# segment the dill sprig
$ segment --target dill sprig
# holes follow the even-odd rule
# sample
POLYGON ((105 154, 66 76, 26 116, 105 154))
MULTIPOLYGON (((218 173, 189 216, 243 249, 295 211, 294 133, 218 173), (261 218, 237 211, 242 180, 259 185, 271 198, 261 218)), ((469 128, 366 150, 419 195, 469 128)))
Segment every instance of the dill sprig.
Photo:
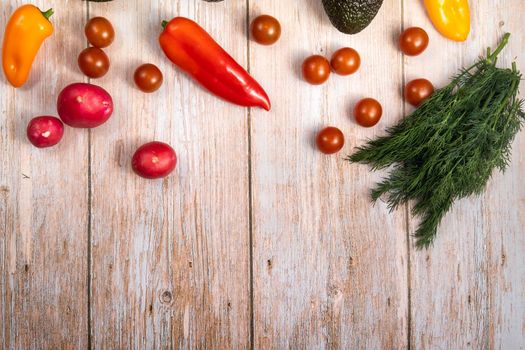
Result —
POLYGON ((386 130, 386 136, 370 140, 355 153, 348 157, 348 161, 369 164, 373 170, 391 167, 389 175, 372 189, 371 194, 373 202, 384 195, 390 210, 413 200, 412 215, 420 217, 421 221, 415 233, 417 247, 427 247, 432 244, 441 220, 457 199, 483 192, 494 169, 505 170, 509 163, 512 141, 524 122, 523 101, 517 97, 521 75, 514 62, 511 68, 503 69, 496 67, 497 56, 508 42, 510 34, 506 33, 493 54, 488 48, 486 57, 480 59, 471 67, 463 70, 446 86, 438 90, 416 110, 398 124, 386 130))

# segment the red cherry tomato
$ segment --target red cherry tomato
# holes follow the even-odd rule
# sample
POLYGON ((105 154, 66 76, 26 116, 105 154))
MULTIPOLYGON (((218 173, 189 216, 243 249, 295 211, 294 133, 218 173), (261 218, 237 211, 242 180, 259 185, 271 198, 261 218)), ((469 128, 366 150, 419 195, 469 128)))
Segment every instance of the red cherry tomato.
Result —
POLYGON ((349 75, 355 73, 359 69, 361 61, 359 55, 357 51, 351 48, 341 48, 333 54, 330 63, 334 72, 340 75, 349 75))
POLYGON ((252 21, 251 26, 251 33, 254 40, 258 43, 264 45, 271 45, 278 41, 280 37, 281 33, 281 27, 279 21, 275 18, 271 16, 267 15, 262 15, 257 17, 252 21))
POLYGON ((109 46, 113 42, 115 34, 112 24, 106 18, 102 17, 94 17, 88 21, 85 27, 85 34, 89 42, 94 46, 99 48, 103 48, 109 46))
POLYGON ((304 62, 302 67, 302 71, 304 79, 309 83, 315 85, 319 85, 324 83, 329 78, 330 74, 330 65, 328 61, 325 57, 319 55, 315 55, 307 58, 304 62))
POLYGON ((58 118, 50 116, 40 116, 32 119, 29 123, 27 127, 27 136, 30 142, 36 147, 41 148, 50 147, 56 145, 62 139, 64 128, 63 124, 58 118))
POLYGON ((325 154, 332 154, 337 152, 341 150, 345 142, 344 135, 341 130, 335 127, 326 127, 319 132, 316 139, 316 143, 320 151, 325 154))
POLYGON ((410 56, 415 56, 420 54, 427 48, 429 41, 428 35, 424 29, 417 27, 412 27, 405 30, 401 35, 399 39, 399 45, 403 53, 410 56))
POLYGON ((137 175, 149 179, 154 179, 166 177, 168 175, 174 170, 177 160, 176 154, 172 147, 165 143, 155 141, 153 142, 147 143, 138 148, 132 158, 132 168, 137 175))
POLYGON ((108 57, 103 50, 96 47, 90 47, 83 50, 80 54, 78 58, 78 64, 81 71, 87 76, 91 78, 99 78, 105 75, 109 71, 110 62, 108 57))
POLYGON ((434 87, 430 81, 426 79, 416 79, 411 81, 406 85, 404 93, 406 101, 416 107, 420 105, 421 103, 432 95, 434 91, 434 87))
POLYGON ((365 127, 372 127, 378 123, 382 115, 382 107, 380 103, 376 100, 372 98, 364 98, 358 102, 354 108, 354 116, 358 124, 365 127))
POLYGON ((163 77, 162 73, 156 65, 150 64, 143 64, 137 68, 134 74, 134 80, 137 86, 140 90, 144 92, 149 93, 153 92, 159 89, 163 82, 163 77))

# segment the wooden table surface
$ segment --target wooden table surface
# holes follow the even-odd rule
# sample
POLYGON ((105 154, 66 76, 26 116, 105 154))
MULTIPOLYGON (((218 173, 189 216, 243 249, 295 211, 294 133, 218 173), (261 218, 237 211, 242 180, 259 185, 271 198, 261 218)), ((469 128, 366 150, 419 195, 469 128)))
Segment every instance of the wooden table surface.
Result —
MULTIPOLYGON (((336 32, 323 12, 320 0, 227 0, 218 4, 195 0, 117 0, 105 4, 73 0, 34 0, 40 8, 54 7, 55 34, 42 47, 26 87, 15 91, 2 76, 0 89, 0 349, 116 348, 153 349, 167 348, 352 349, 525 349, 525 155, 525 131, 515 139, 512 164, 505 174, 496 173, 483 196, 460 201, 444 220, 433 249, 417 251, 410 235, 417 223, 409 216, 407 207, 390 214, 383 202, 371 207, 367 190, 383 175, 346 162, 343 157, 367 138, 378 135, 412 109, 401 98, 402 85, 411 78, 426 77, 441 87, 459 68, 470 64, 508 30, 513 35, 499 62, 508 66, 514 58, 525 71, 524 1, 520 0, 471 0, 472 31, 468 42, 460 44, 445 40, 432 27, 419 0, 386 0, 376 19, 361 34, 349 36, 336 32), (106 16, 118 31, 115 43, 106 50, 113 66, 104 78, 93 81, 107 89, 115 100, 115 114, 104 126, 91 130, 67 128, 62 142, 55 148, 42 150, 32 147, 24 136, 27 123, 34 115, 56 114, 56 96, 67 83, 89 80, 79 72, 75 59, 87 43, 82 31, 88 17, 106 16), (161 20, 180 15, 194 19, 213 35, 266 89, 273 102, 272 112, 229 105, 201 89, 165 58, 157 43, 161 20), (352 77, 333 76, 326 85, 313 87, 300 79, 300 64, 306 56, 317 53, 328 56, 343 45, 359 50, 363 67, 352 77), (129 157, 140 144, 154 140, 169 142, 179 155, 176 173, 163 180, 149 182, 132 174, 129 157), (258 14, 271 14, 280 20, 284 33, 277 45, 265 47, 248 40, 247 25, 258 14), (414 25, 424 27, 430 35, 430 48, 419 57, 404 57, 396 47, 396 38, 402 29, 414 25), (367 95, 381 100, 385 114, 379 126, 368 129, 357 126, 349 115, 354 102, 367 95), (158 65, 166 76, 162 89, 153 94, 143 94, 132 85, 133 70, 145 61, 158 65), (324 156, 314 148, 314 133, 327 124, 342 128, 348 141, 340 155, 324 156)), ((11 13, 25 0, 2 0, 0 25, 3 29, 11 13)))

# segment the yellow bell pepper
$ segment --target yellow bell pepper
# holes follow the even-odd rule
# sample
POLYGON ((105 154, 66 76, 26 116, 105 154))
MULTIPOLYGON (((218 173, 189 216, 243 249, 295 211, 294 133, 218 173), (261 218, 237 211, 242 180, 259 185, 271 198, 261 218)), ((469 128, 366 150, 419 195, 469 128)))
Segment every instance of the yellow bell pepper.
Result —
POLYGON ((5 30, 2 55, 2 61, 3 69, 7 79, 13 86, 18 87, 22 86, 27 80, 34 60, 43 41, 53 33, 53 27, 48 19, 53 13, 52 9, 42 13, 38 8, 32 5, 23 5, 15 11, 8 22, 5 30))
POLYGON ((465 41, 469 35, 470 29, 470 13, 468 0, 424 0, 427 13, 436 29, 445 37, 455 41, 465 41))

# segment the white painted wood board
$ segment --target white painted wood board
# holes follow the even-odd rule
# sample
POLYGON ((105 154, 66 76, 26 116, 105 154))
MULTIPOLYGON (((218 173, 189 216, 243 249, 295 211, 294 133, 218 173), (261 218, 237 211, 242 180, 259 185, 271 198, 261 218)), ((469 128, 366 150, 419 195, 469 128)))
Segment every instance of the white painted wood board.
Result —
MULTIPOLYGON (((117 0, 106 4, 77 1, 37 0, 35 5, 55 8, 55 34, 42 47, 27 87, 15 91, 2 77, 0 89, 0 349, 33 348, 312 348, 461 348, 520 349, 525 347, 525 192, 521 179, 525 173, 524 133, 516 138, 512 163, 506 174, 495 174, 484 196, 463 200, 446 216, 433 249, 417 252, 410 236, 418 222, 409 217, 407 207, 390 214, 383 202, 370 206, 367 190, 385 173, 372 173, 364 166, 350 165, 342 158, 367 138, 378 135, 412 109, 402 101, 402 85, 412 78, 426 77, 440 87, 461 67, 471 63, 508 30, 513 36, 499 63, 507 65, 514 59, 525 70, 525 36, 520 22, 525 6, 520 0, 472 2, 473 30, 468 42, 461 44, 446 41, 432 27, 419 0, 386 1, 374 22, 359 35, 346 36, 333 29, 318 0, 226 0, 217 4, 196 0, 159 1, 117 0), (100 15, 112 20, 118 34, 114 44, 106 49, 112 65, 107 77, 90 81, 107 89, 116 101, 115 114, 106 125, 90 131, 68 128, 61 144, 54 149, 36 150, 25 139, 25 126, 34 115, 55 114, 56 95, 69 82, 86 81, 76 66, 76 56, 87 45, 82 30, 88 18, 100 15), (157 43, 161 20, 180 15, 195 19, 263 85, 272 99, 272 112, 237 107, 213 97, 172 65, 163 55, 157 43), (343 45, 359 50, 363 66, 353 77, 332 76, 324 86, 309 86, 300 77, 301 61, 312 53, 328 56, 343 45), (180 161, 174 174, 163 181, 146 181, 132 174, 129 157, 140 144, 151 140, 167 141, 176 149, 180 161), (248 22, 260 13, 276 16, 283 26, 282 39, 268 48, 248 39, 248 22), (406 58, 397 49, 396 38, 403 28, 420 25, 430 34, 430 47, 422 56, 406 58), (386 113, 376 128, 362 129, 351 118, 353 103, 366 95, 380 100, 386 113), (164 86, 149 96, 133 87, 132 70, 146 61, 158 65, 164 74, 164 86), (314 134, 325 125, 337 126, 345 133, 346 145, 337 156, 324 156, 315 149, 314 134)), ((0 6, 0 29, 21 1, 6 0, 0 6)))

